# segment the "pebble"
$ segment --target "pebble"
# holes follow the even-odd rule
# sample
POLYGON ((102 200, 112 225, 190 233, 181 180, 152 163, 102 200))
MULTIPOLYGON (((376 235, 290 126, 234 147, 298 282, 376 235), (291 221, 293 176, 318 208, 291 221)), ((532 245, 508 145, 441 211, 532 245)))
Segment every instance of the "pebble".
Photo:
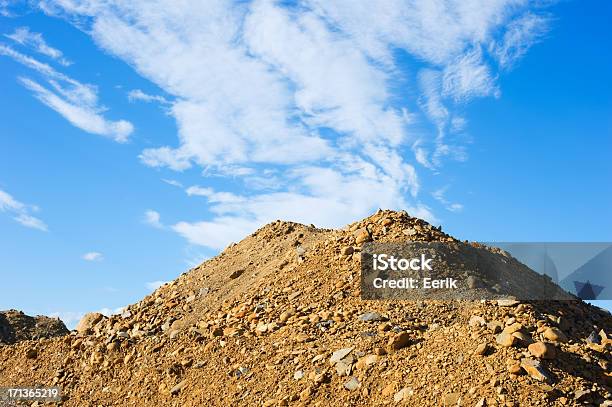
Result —
POLYGON ((180 391, 186 387, 187 381, 188 380, 183 380, 174 386, 170 391, 170 393, 174 395, 179 393, 180 391))
POLYGON ((388 349, 391 351, 398 350, 403 348, 409 345, 410 341, 410 337, 408 333, 406 332, 402 332, 390 338, 388 344, 388 349))
POLYGON ((31 348, 26 351, 26 358, 29 359, 36 359, 38 355, 38 351, 34 348, 31 348))
POLYGON ((551 375, 547 372, 545 368, 541 366, 540 362, 536 360, 528 358, 523 358, 520 363, 521 368, 526 371, 528 375, 536 380, 544 382, 548 382, 552 381, 551 375))
POLYGON ((330 364, 333 365, 343 359, 347 356, 352 352, 354 348, 350 347, 351 348, 345 348, 335 351, 330 358, 330 364))
POLYGON ((359 320, 365 322, 381 322, 386 321, 389 319, 388 318, 378 313, 374 312, 367 312, 357 317, 359 320))
POLYGON ((229 277, 231 279, 235 279, 239 277, 243 274, 245 270, 243 269, 238 269, 231 273, 229 277))
POLYGON ((354 248, 351 246, 346 246, 341 249, 341 254, 345 256, 346 256, 350 255, 354 253, 354 248))
POLYGON ((509 347, 513 346, 517 338, 513 336, 513 335, 506 332, 502 332, 496 336, 496 342, 501 345, 505 347, 509 347))
POLYGON ((371 241, 372 239, 368 231, 364 228, 356 232, 356 236, 355 241, 358 244, 360 244, 371 241))
POLYGON ((414 394, 414 392, 412 388, 406 387, 395 393, 394 397, 393 397, 395 402, 398 403, 402 401, 407 399, 414 394))
POLYGON ((535 357, 543 359, 554 359, 556 356, 556 348, 552 344, 541 342, 537 342, 529 345, 527 350, 535 357))
POLYGON ((469 326, 472 327, 477 327, 486 325, 486 323, 485 319, 481 316, 476 315, 472 315, 468 323, 469 326))
POLYGON ((543 336, 547 339, 553 342, 567 342, 567 338, 565 334, 559 329, 555 327, 549 327, 543 332, 543 336))
POLYGON ((522 370, 521 365, 518 361, 510 360, 507 366, 507 369, 510 374, 513 374, 518 375, 522 370))
POLYGON ((475 355, 483 355, 487 352, 488 348, 488 345, 485 343, 480 343, 476 348, 474 352, 475 355))
POLYGON ((363 357, 358 360, 355 366, 358 370, 365 370, 369 367, 377 363, 379 358, 376 354, 370 354, 363 357))
POLYGON ((360 383, 356 377, 353 377, 344 383, 344 388, 345 388, 350 391, 356 390, 359 387, 360 383))
POLYGON ((460 394, 461 393, 448 393, 443 397, 444 406, 454 406, 459 404, 460 394))

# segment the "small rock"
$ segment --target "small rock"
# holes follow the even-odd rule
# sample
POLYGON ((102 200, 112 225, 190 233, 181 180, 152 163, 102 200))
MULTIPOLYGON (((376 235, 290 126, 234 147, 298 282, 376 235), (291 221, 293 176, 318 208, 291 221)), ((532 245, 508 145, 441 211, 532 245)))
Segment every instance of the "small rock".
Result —
POLYGON ((170 391, 170 393, 174 395, 178 394, 181 390, 185 388, 187 384, 187 380, 183 380, 174 386, 170 391))
POLYGON ((330 364, 333 365, 343 359, 347 356, 352 352, 354 348, 350 347, 351 348, 345 348, 335 351, 330 358, 330 364))
POLYGON ((556 348, 552 344, 541 342, 537 342, 529 345, 527 350, 535 357, 543 359, 554 359, 556 356, 556 348))
POLYGON ((406 387, 395 393, 394 397, 394 401, 397 403, 407 399, 414 394, 414 392, 412 388, 406 387))
POLYGON ((296 380, 301 380, 304 376, 304 372, 301 370, 299 370, 295 372, 293 377, 295 381, 296 380))
POLYGON ((34 348, 31 348, 26 351, 26 358, 29 359, 36 359, 38 355, 38 351, 34 348))
POLYGON ((574 393, 574 396, 575 400, 579 401, 583 401, 587 399, 590 395, 591 394, 591 390, 587 390, 579 390, 574 393))
POLYGON ((552 381, 550 374, 541 365, 539 361, 533 359, 527 358, 523 358, 520 363, 520 366, 526 371, 528 375, 536 380, 544 382, 548 382, 552 381))
POLYGON ((520 363, 517 361, 512 360, 507 366, 508 373, 518 375, 522 370, 520 363))
POLYGON ((369 367, 377 363, 379 358, 377 355, 373 354, 369 354, 359 359, 355 365, 358 370, 365 370, 369 367))
POLYGON ((483 355, 487 352, 488 348, 488 345, 485 343, 480 343, 476 348, 474 352, 475 355, 483 355))
POLYGON ((379 322, 388 321, 388 318, 378 313, 374 312, 366 312, 358 317, 359 320, 365 322, 379 322))
POLYGON ((448 393, 443 397, 444 406, 454 406, 459 404, 460 397, 460 393, 448 393))
POLYGON ((408 333, 406 332, 402 332, 392 337, 391 337, 388 343, 388 349, 391 351, 398 350, 403 348, 409 345, 410 341, 410 337, 408 333))
POLYGON ((244 269, 238 269, 231 273, 229 277, 231 279, 235 279, 241 276, 245 271, 244 269))
POLYGON ((553 342, 567 342, 567 338, 565 334, 559 329, 555 327, 549 327, 543 332, 543 336, 547 339, 553 342))
POLYGON ((502 332, 496 336, 496 342, 501 345, 505 347, 509 347, 513 346, 516 340, 516 338, 510 334, 506 332, 502 332))
POLYGON ((415 229, 410 228, 402 230, 402 233, 407 236, 413 236, 417 234, 417 231, 415 229))
POLYGON ((395 393, 395 391, 397 384, 396 382, 392 382, 390 383, 382 389, 382 396, 385 398, 395 393))
POLYGON ((344 246, 346 247, 342 247, 341 252, 342 255, 346 256, 350 255, 354 253, 354 248, 351 246, 344 246))
POLYGON ((472 327, 477 327, 484 326, 486 323, 485 319, 481 316, 477 315, 472 315, 468 323, 469 326, 472 327))
POLYGON ((353 377, 344 383, 344 387, 348 390, 351 391, 355 390, 359 387, 360 383, 356 377, 353 377))
POLYGON ((524 328, 522 324, 518 323, 512 323, 504 328, 503 331, 504 332, 511 334, 519 331, 523 329, 524 328))
POLYGON ((360 244, 371 241, 372 239, 368 231, 364 228, 361 229, 355 232, 355 243, 360 244))
POLYGON ((351 372, 352 368, 352 358, 348 358, 338 361, 335 365, 336 371, 339 376, 349 376, 351 372), (351 360, 346 360, 349 359, 351 360))
POLYGON ((313 391, 311 387, 308 387, 301 392, 299 397, 301 401, 305 401, 308 400, 313 393, 313 391))

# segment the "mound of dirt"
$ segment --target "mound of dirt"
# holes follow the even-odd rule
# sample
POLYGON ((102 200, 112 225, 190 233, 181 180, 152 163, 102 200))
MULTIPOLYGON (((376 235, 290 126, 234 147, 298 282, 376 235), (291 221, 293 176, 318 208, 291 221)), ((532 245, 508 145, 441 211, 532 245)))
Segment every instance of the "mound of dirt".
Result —
POLYGON ((368 406, 372 405, 451 406, 612 405, 610 314, 576 299, 564 301, 523 301, 511 300, 448 301, 362 300, 360 293, 360 250, 367 242, 460 242, 436 228, 403 212, 381 211, 342 230, 326 230, 294 223, 275 221, 126 309, 125 313, 107 318, 100 315, 88 315, 73 334, 60 338, 21 342, 0 348, 0 387, 20 385, 61 386, 66 406, 152 405, 163 406, 368 406))
POLYGON ((15 310, 9 310, 7 311, 0 311, 0 344, 11 344, 19 341, 28 340, 32 340, 62 336, 70 333, 63 322, 57 318, 51 318, 44 316, 38 316, 34 317, 26 315, 23 312, 15 310))

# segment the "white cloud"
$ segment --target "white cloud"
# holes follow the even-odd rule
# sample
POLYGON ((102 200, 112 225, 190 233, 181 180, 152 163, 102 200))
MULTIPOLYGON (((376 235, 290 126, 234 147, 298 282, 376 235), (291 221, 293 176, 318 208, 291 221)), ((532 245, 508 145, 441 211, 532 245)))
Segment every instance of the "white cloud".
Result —
POLYGON ((160 215, 157 211, 151 210, 146 210, 144 216, 144 222, 149 225, 160 229, 164 228, 164 227, 160 221, 160 215))
POLYGON ((40 33, 31 32, 29 27, 19 27, 11 34, 5 34, 4 36, 24 46, 30 47, 37 52, 53 59, 64 66, 68 66, 72 63, 64 57, 62 51, 59 50, 48 45, 43 37, 40 33))
POLYGON ((89 252, 82 255, 82 259, 88 261, 94 262, 98 261, 102 261, 104 258, 103 254, 99 252, 89 252))
POLYGON ((444 96, 451 97, 457 101, 466 101, 475 97, 480 97, 492 95, 499 96, 499 91, 495 85, 495 81, 491 74, 489 67, 483 63, 482 57, 482 53, 478 48, 463 55, 458 58, 444 69, 443 80, 443 92, 444 96))
POLYGON ((73 125, 89 133, 110 137, 116 141, 122 143, 127 141, 129 136, 133 131, 133 127, 131 123, 124 120, 114 121, 109 121, 102 116, 95 110, 85 104, 76 104, 72 103, 53 92, 30 79, 21 77, 20 81, 26 88, 32 91, 37 99, 61 115, 73 125))
POLYGON ((37 212, 39 207, 25 204, 17 200, 10 194, 0 189, 0 212, 5 212, 11 215, 15 221, 26 227, 48 232, 48 226, 40 219, 31 215, 31 212, 37 212))
POLYGON ((511 22, 501 41, 493 45, 493 53, 497 58, 500 65, 504 68, 511 68, 518 60, 524 56, 528 49, 540 40, 545 35, 548 30, 548 18, 528 12, 518 19, 511 22))
POLYGON ((166 284, 170 281, 165 281, 157 280, 159 281, 154 281, 145 283, 145 286, 148 290, 153 291, 154 291, 159 288, 165 284, 166 284))
MULTIPOLYGON (((530 38, 516 34, 527 30, 528 23, 516 23, 530 6, 523 0, 423 0, 371 2, 303 0, 295 4, 262 0, 247 2, 215 1, 173 4, 172 13, 151 13, 150 9, 167 9, 166 4, 139 0, 127 3, 78 1, 65 2, 45 1, 45 12, 79 20, 101 48, 123 60, 170 97, 168 112, 176 121, 179 136, 175 145, 162 145, 144 150, 139 157, 145 165, 181 171, 199 166, 204 176, 239 177, 244 187, 239 194, 195 185, 187 188, 188 195, 206 198, 211 218, 199 221, 177 221, 170 227, 192 243, 219 249, 265 223, 281 217, 326 226, 339 226, 381 208, 409 209, 413 214, 434 219, 432 212, 418 200, 422 186, 412 160, 436 172, 445 158, 466 159, 467 153, 455 136, 466 131, 464 118, 456 113, 457 107, 477 97, 500 95, 491 54, 520 56, 530 38), (434 135, 410 131, 421 116, 435 125, 434 135), (395 58, 403 52, 418 62, 414 72, 408 72, 395 58), (410 95, 418 95, 413 102, 421 111, 411 111, 403 100, 410 95), (398 89, 397 83, 416 76, 416 81, 398 89), (406 151, 412 148, 415 158, 408 161, 406 151), (517 32, 500 41, 509 28, 517 32)), ((134 98, 156 100, 154 96, 136 92, 134 98)), ((448 203, 449 210, 459 210, 459 204, 448 203)))
POLYGON ((183 188, 183 184, 178 181, 171 179, 162 179, 162 181, 169 185, 174 186, 179 188, 183 188))
POLYGON ((102 114, 106 110, 98 105, 97 89, 93 86, 81 83, 67 76, 48 65, 14 50, 10 47, 0 44, 0 55, 7 56, 42 75, 49 84, 48 88, 29 78, 20 77, 19 80, 23 86, 30 90, 38 100, 61 115, 73 125, 87 132, 111 138, 118 142, 126 142, 134 129, 132 124, 125 120, 112 121, 105 118, 102 114))
POLYGON ((128 92, 128 99, 130 102, 141 101, 149 103, 152 102, 157 102, 163 104, 167 104, 170 102, 162 96, 158 95, 151 95, 146 93, 139 89, 135 89, 128 92))
POLYGON ((236 195, 232 193, 226 192, 216 192, 210 188, 204 188, 197 186, 192 186, 186 189, 187 195, 192 196, 202 196, 207 198, 209 202, 216 203, 237 203, 244 202, 245 198, 236 195))
POLYGON ((464 206, 459 203, 453 203, 449 201, 446 197, 446 192, 450 186, 446 186, 433 191, 432 195, 434 199, 441 203, 448 211, 453 212, 459 212, 463 210, 464 206))

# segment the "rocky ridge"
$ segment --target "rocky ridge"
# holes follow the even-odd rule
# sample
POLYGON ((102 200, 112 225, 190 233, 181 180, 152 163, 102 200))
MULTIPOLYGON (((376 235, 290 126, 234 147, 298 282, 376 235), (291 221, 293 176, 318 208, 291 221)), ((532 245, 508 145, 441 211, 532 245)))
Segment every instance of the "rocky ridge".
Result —
POLYGON ((147 405, 182 406, 215 405, 299 406, 440 405, 487 406, 612 405, 610 314, 577 300, 540 302, 508 300, 490 301, 368 301, 359 298, 360 248, 366 242, 432 241, 457 242, 455 238, 430 225, 403 212, 381 211, 342 230, 325 230, 280 220, 265 226, 216 257, 196 267, 115 316, 87 315, 74 333, 60 338, 24 341, 0 348, 0 385, 58 385, 63 388, 66 406, 147 405))
POLYGON ((57 318, 52 318, 44 316, 37 316, 35 317, 29 316, 20 311, 14 310, 9 310, 5 311, 0 311, 0 344, 10 344, 24 340, 33 340, 43 338, 48 338, 60 336, 70 333, 63 322, 57 318))

